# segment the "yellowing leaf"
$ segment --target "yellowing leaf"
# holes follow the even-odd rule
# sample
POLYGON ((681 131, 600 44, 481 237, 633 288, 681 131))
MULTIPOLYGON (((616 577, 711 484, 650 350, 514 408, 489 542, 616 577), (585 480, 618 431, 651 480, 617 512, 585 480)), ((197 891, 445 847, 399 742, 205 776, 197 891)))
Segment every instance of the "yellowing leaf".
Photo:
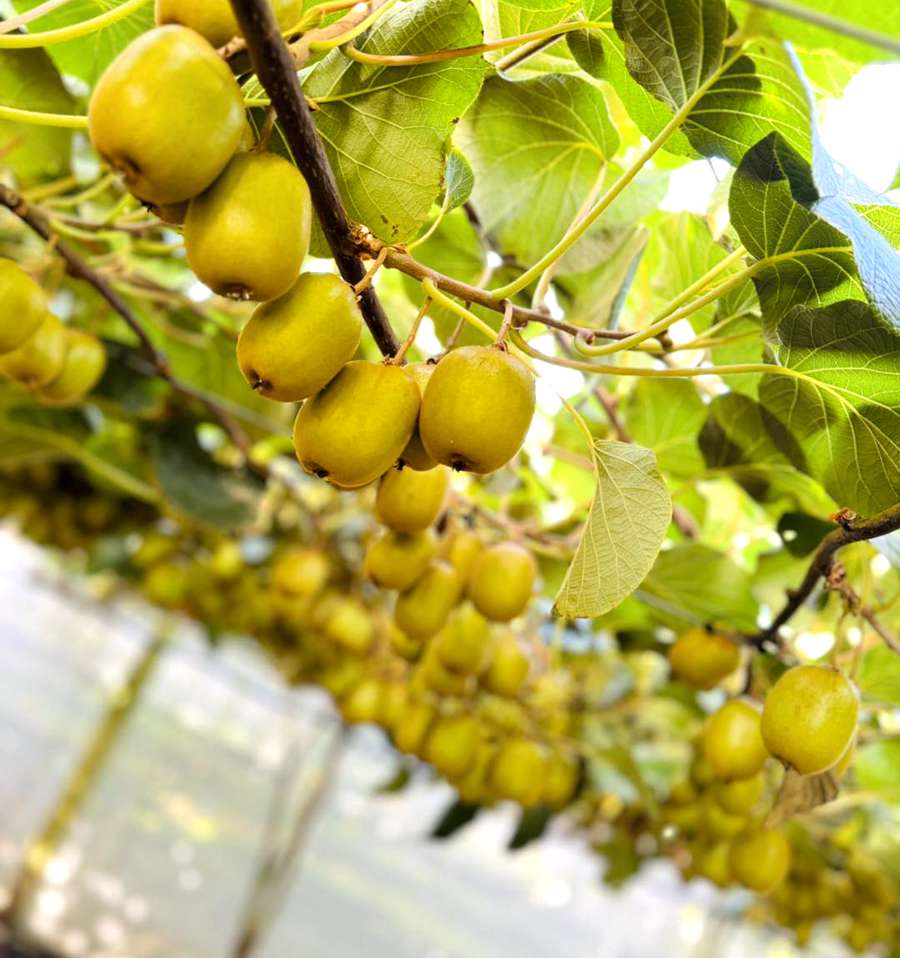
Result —
POLYGON ((556 615, 567 618, 596 617, 609 611, 635 590, 650 570, 658 553, 671 517, 671 499, 657 468, 655 456, 652 451, 637 445, 610 441, 596 441, 593 454, 597 480, 597 488, 581 541, 556 599, 554 610, 556 615))

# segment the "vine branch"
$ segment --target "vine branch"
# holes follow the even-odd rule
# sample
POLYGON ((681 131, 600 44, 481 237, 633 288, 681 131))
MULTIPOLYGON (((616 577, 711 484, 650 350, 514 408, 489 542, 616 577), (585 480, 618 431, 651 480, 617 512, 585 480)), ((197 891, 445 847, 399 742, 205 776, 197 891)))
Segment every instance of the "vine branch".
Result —
POLYGON ((835 566, 835 555, 839 550, 852 543, 874 539, 900 529, 900 502, 870 518, 863 518, 848 510, 843 510, 834 517, 839 526, 825 536, 816 550, 806 573, 799 587, 788 592, 788 601, 769 626, 757 634, 749 637, 749 641, 758 646, 775 639, 781 627, 786 624, 801 607, 813 591, 820 579, 828 580, 835 566))
MULTIPOLYGON (((364 279, 366 269, 352 242, 352 227, 338 190, 336 180, 300 86, 291 52, 281 34, 269 4, 261 0, 230 0, 237 18, 256 74, 274 106, 294 161, 307 181, 318 218, 341 275, 352 286, 364 279)), ((400 345, 373 288, 369 286, 358 297, 365 321, 384 356, 393 356, 400 345)))

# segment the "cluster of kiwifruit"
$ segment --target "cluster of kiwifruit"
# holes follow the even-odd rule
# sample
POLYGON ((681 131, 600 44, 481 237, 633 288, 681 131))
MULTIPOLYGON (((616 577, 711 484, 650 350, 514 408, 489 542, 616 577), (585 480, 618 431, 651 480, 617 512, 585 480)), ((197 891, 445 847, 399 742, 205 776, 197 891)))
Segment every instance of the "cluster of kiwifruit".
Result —
POLYGON ((360 344, 363 323, 355 289, 334 274, 300 273, 309 244, 312 215, 309 188, 292 163, 259 149, 240 149, 247 126, 240 88, 208 39, 190 27, 205 29, 186 4, 159 4, 160 26, 134 40, 105 71, 92 96, 89 113, 92 142, 133 193, 169 221, 183 222, 187 259, 197 276, 217 293, 261 302, 240 334, 237 362, 250 385, 264 396, 282 402, 303 402, 294 426, 295 453, 305 469, 344 489, 371 484, 401 460, 418 470, 439 464, 483 474, 492 472, 511 460, 522 444, 534 411, 534 382, 525 365, 501 347, 462 347, 436 363, 409 369, 392 362, 377 363, 353 359, 360 344), (159 91, 165 91, 167 108, 161 116, 158 105, 159 91), (147 120, 160 114, 160 126, 147 120))
POLYGON ((36 281, 11 259, 0 259, 0 374, 30 391, 41 404, 55 406, 66 406, 78 403, 92 390, 102 376, 106 363, 106 352, 103 343, 94 335, 66 325, 50 310, 46 294, 36 281))

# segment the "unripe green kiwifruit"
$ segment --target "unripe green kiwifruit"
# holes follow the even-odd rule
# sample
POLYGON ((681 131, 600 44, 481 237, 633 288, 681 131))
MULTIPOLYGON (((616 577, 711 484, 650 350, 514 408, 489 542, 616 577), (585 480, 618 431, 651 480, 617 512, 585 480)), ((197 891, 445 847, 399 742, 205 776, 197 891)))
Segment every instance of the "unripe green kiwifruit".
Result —
POLYGON ((756 806, 762 797, 765 787, 764 773, 760 772, 747 778, 719 783, 715 790, 715 796, 718 803, 727 811, 736 814, 747 814, 756 806))
POLYGON ((530 807, 537 804, 541 800, 547 760, 547 756, 543 747, 533 740, 526 738, 515 738, 503 743, 499 748, 490 771, 490 785, 493 792, 498 798, 517 802, 524 807, 530 807))
POLYGON ((352 287, 335 274, 303 273, 288 292, 273 301, 259 305, 243 329, 237 343, 237 358, 242 373, 251 387, 267 398, 283 402, 295 402, 312 396, 326 386, 352 358, 359 345, 363 321, 352 287))
POLYGON ((513 633, 507 632, 496 639, 493 645, 489 664, 481 679, 481 684, 493 694, 511 698, 518 694, 530 670, 530 660, 522 648, 518 639, 513 633))
POLYGON ((480 738, 480 727, 477 719, 467 714, 442 716, 434 724, 429 732, 424 754, 426 759, 446 778, 452 780, 463 776, 469 769, 473 763, 480 738))
MULTIPOLYGON (((297 168, 282 157, 269 153, 245 152, 233 157, 220 175, 208 189, 191 200, 184 224, 185 249, 189 265, 200 280, 218 294, 239 299, 269 301, 285 294, 296 282, 309 245, 312 211, 309 188, 297 168)), ((309 353, 311 347, 303 339, 294 341, 293 352, 309 353)), ((319 324, 327 321, 319 315, 319 324)))
POLYGON ((445 626, 432 640, 435 653, 443 665, 452 671, 469 675, 479 675, 488 661, 492 639, 491 628, 482 615, 468 603, 464 603, 454 610, 445 626))
POLYGON ((747 778, 760 772, 768 756, 760 730, 760 713, 746 702, 734 699, 727 702, 707 720, 703 739, 704 753, 718 779, 726 781, 747 778))
POLYGON ((48 311, 46 295, 40 286, 11 259, 0 258, 0 355, 11 352, 24 344, 43 322, 48 311))
POLYGON ((727 638, 717 633, 710 633, 700 627, 683 632, 669 650, 668 657, 672 670, 676 676, 686 683, 696 688, 707 689, 711 688, 736 669, 740 662, 740 652, 737 646, 727 638))
POLYGON ((532 420, 535 406, 535 388, 533 376, 519 359, 496 347, 465 346, 451 351, 436 366, 425 389, 419 421, 419 433, 426 451, 436 461, 456 469, 483 474, 493 472, 509 462, 521 447, 532 420))
POLYGON ((194 197, 211 185, 235 152, 244 133, 245 115, 242 93, 232 73, 207 40, 187 27, 172 25, 157 28, 140 35, 119 54, 102 75, 93 92, 88 110, 90 138, 104 159, 122 175, 130 191, 141 200, 157 205, 175 204, 194 197))
POLYGON ((419 754, 424 746, 428 733, 436 717, 435 707, 422 699, 410 698, 403 709, 399 711, 391 728, 395 746, 402 752, 413 754, 419 754))
POLYGON ((373 723, 378 721, 382 713, 382 700, 383 690, 382 683, 374 677, 365 677, 345 694, 338 702, 338 707, 342 717, 346 723, 351 724, 373 723))
POLYGON ((479 535, 475 531, 468 529, 461 529, 445 540, 441 555, 456 568, 463 580, 467 581, 473 564, 485 547, 484 543, 479 535))
POLYGON ((387 471, 379 483, 375 506, 377 518, 385 525, 397 532, 409 534, 423 531, 433 525, 443 509, 449 487, 450 472, 446 467, 437 467, 428 471, 416 471, 406 467, 387 471))
POLYGON ((730 860, 731 843, 725 840, 721 840, 698 850, 695 857, 694 865, 695 873, 722 888, 726 887, 733 882, 730 860))
POLYGON ((414 585, 427 569, 436 551, 436 547, 433 535, 429 531, 410 535, 399 534, 390 530, 386 530, 370 542, 365 554, 364 567, 366 575, 377 585, 385 589, 403 591, 414 585))
POLYGON ((279 555, 272 567, 272 584, 275 589, 289 596, 309 598, 319 594, 327 583, 331 569, 327 554, 314 548, 297 547, 286 550, 279 555))
POLYGON ((791 845, 783 833, 777 830, 749 831, 734 841, 730 851, 730 867, 733 878, 746 887, 760 893, 768 892, 783 881, 789 870, 791 859, 791 845))
MULTIPOLYGON (((241 35, 240 30, 229 0, 156 0, 156 22, 161 25, 175 23, 188 27, 202 35, 216 48, 224 46, 231 39, 241 35)), ((279 26, 283 30, 287 30, 298 24, 303 8, 303 0, 269 0, 279 26)))
MULTIPOLYGON (((406 466, 417 471, 425 471, 433 469, 437 464, 427 452, 422 443, 417 427, 401 457, 401 462, 406 466)), ((408 365, 407 370, 413 378, 423 395, 426 386, 435 367, 434 363, 423 362, 408 365)))
POLYGON ((458 602, 462 584, 454 568, 443 561, 434 560, 422 577, 409 589, 398 596, 394 613, 396 625, 411 638, 425 639, 437 634, 444 625, 454 605, 458 602))
POLYGON ((798 666, 787 671, 780 677, 766 697, 762 718, 762 735, 769 752, 787 766, 804 775, 818 774, 831 768, 839 762, 853 742, 858 721, 859 701, 855 687, 842 673, 832 668, 817 666, 798 666))
POLYGON ((371 613, 362 603, 355 599, 343 596, 328 597, 322 602, 323 607, 316 610, 316 616, 324 636, 354 654, 365 655, 370 649, 375 639, 375 631, 371 613))
POLYGON ((419 405, 419 391, 402 367, 355 360, 345 365, 329 384, 305 402, 295 420, 293 438, 296 455, 305 470, 341 488, 357 488, 374 481, 394 464, 409 440, 414 428, 419 405))
POLYGON ((41 402, 47 405, 64 406, 76 404, 84 398, 94 387, 102 376, 106 366, 106 351, 104 345, 97 337, 79 330, 65 327, 66 346, 63 364, 59 374, 47 384, 37 389, 36 393, 41 402))
POLYGON ((62 372, 68 342, 65 325, 53 314, 47 311, 41 324, 31 336, 17 349, 0 356, 0 374, 30 389, 38 389, 47 385, 62 372))
POLYGON ((573 755, 558 749, 553 749, 549 754, 546 764, 546 770, 541 799, 544 804, 553 809, 560 809, 566 806, 573 797, 579 782, 580 770, 577 758, 573 755))
POLYGON ((524 612, 532 596, 537 567, 533 556, 528 549, 516 543, 508 542, 495 545, 481 552, 473 564, 468 578, 467 593, 474 605, 484 616, 493 621, 505 622, 515 618, 524 612))

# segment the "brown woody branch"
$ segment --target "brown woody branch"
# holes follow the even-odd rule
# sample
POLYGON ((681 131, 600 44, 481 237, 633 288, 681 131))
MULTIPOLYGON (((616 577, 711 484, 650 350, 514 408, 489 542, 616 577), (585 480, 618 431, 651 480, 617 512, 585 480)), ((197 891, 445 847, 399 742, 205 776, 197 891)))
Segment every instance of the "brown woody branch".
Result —
POLYGON ((229 435, 236 447, 247 457, 249 450, 249 440, 236 420, 216 401, 173 375, 165 354, 155 347, 142 323, 119 293, 67 243, 56 233, 43 213, 29 204, 20 194, 8 187, 0 184, 0 204, 8 209, 45 241, 65 261, 69 275, 90 284, 124 321, 137 338, 141 354, 151 366, 154 373, 166 381, 178 392, 188 398, 201 402, 229 435))
MULTIPOLYGON (((352 285, 359 283, 366 274, 366 268, 352 241, 353 232, 329 161, 315 127, 311 113, 300 86, 290 49, 281 34, 269 4, 261 0, 231 0, 255 72, 275 109, 294 161, 308 183, 316 213, 341 275, 352 285)), ((373 288, 369 286, 360 294, 359 301, 366 322, 381 352, 386 356, 393 356, 400 346, 373 288)))
POLYGON ((863 518, 848 510, 842 510, 834 518, 839 526, 824 537, 817 549, 799 587, 788 592, 788 601, 772 622, 769 627, 754 635, 748 637, 748 641, 758 646, 777 639, 780 628, 788 622, 810 596, 821 579, 828 580, 834 570, 836 553, 847 545, 880 537, 900 529, 900 502, 870 518, 863 518))

